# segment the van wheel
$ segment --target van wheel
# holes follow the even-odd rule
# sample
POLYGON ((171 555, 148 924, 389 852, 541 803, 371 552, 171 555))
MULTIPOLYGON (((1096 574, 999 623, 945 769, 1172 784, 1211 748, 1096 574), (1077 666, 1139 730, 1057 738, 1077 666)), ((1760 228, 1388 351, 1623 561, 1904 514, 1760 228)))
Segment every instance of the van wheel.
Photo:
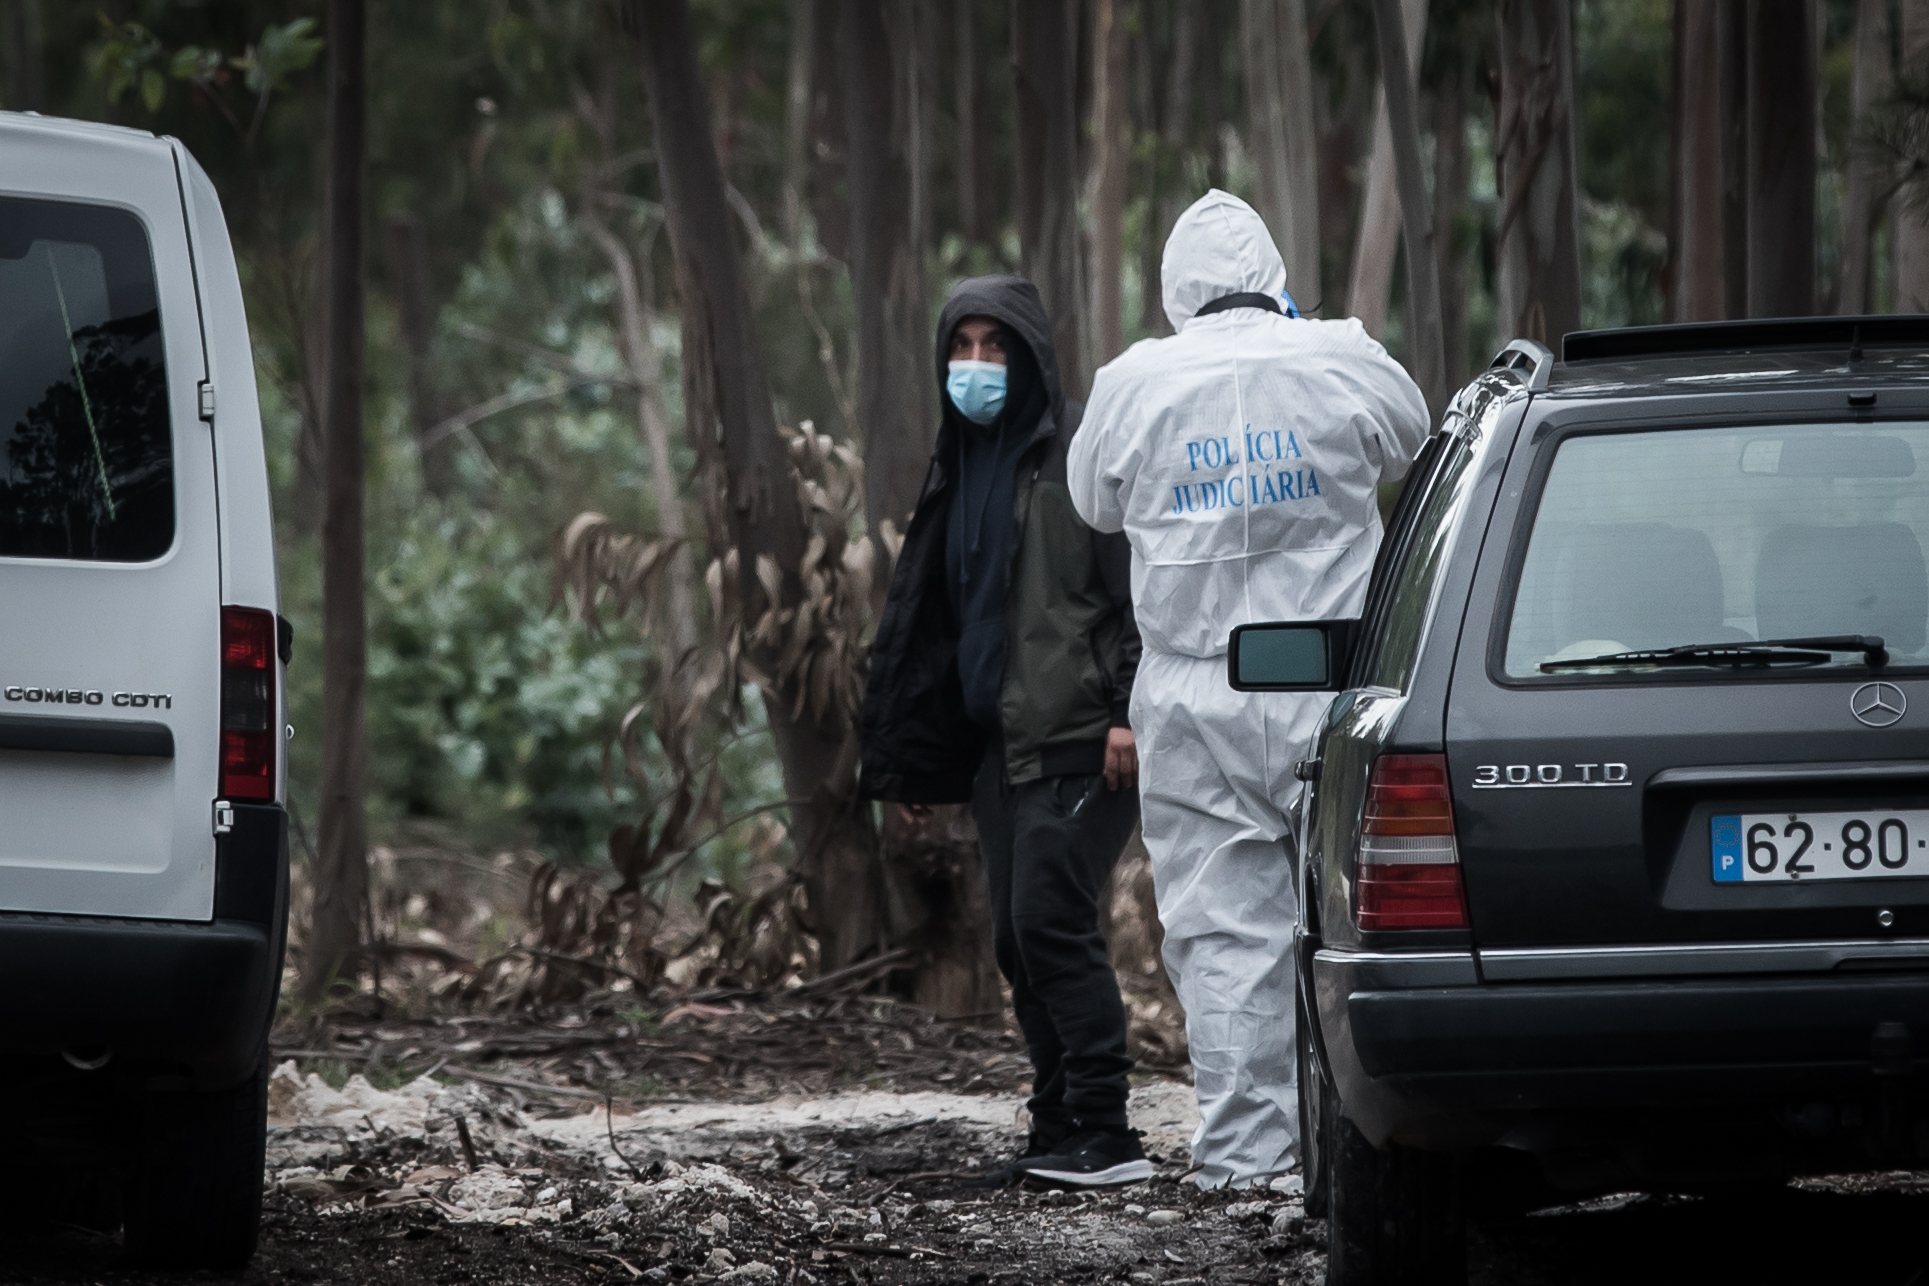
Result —
POLYGON ((1466 1281, 1465 1227, 1452 1158, 1396 1147, 1376 1150, 1342 1112, 1331 1087, 1323 1087, 1321 1110, 1328 1178, 1328 1286, 1455 1286, 1466 1281))
POLYGON ((1324 1218, 1328 1212, 1329 1167, 1323 1129, 1325 1076, 1316 1054, 1312 1037, 1314 1019, 1301 996, 1296 999, 1297 1015, 1296 1050, 1301 1161, 1304 1211, 1309 1218, 1324 1218))
POLYGON ((126 1255, 135 1262, 150 1267, 229 1269, 243 1267, 253 1256, 258 1239, 264 1174, 268 1061, 265 1050, 256 1070, 240 1085, 221 1091, 149 1094, 142 1105, 140 1133, 124 1206, 123 1236, 126 1255))

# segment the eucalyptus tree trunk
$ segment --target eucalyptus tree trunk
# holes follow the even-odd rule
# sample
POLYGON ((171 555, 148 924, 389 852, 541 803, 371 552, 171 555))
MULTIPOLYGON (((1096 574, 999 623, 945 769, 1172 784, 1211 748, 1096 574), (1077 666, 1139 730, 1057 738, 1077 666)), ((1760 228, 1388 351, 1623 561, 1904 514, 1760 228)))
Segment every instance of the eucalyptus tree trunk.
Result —
POLYGON ((446 499, 452 486, 452 444, 445 436, 438 440, 437 428, 454 409, 440 382, 434 351, 437 310, 426 231, 420 219, 409 213, 387 221, 386 236, 390 275, 395 293, 396 315, 405 367, 408 411, 417 446, 418 465, 425 493, 446 499))
POLYGON ((1434 415, 1444 409, 1449 394, 1442 346, 1440 289, 1434 239, 1435 224, 1423 170, 1418 121, 1399 0, 1374 0, 1374 10, 1401 211, 1408 288, 1407 307, 1407 349, 1416 379, 1434 415))
MULTIPOLYGON (((1848 162, 1848 177, 1844 211, 1843 241, 1837 297, 1838 312, 1853 315, 1874 312, 1873 243, 1882 212, 1882 176, 1864 149, 1852 145, 1848 162)), ((1858 130, 1888 93, 1891 78, 1890 25, 1888 0, 1857 0, 1851 92, 1852 124, 1858 130)))
MULTIPOLYGON (((1382 66, 1382 88, 1376 96, 1372 145, 1361 199, 1359 227, 1345 301, 1346 311, 1361 320, 1370 334, 1384 334, 1390 302, 1394 265, 1402 226, 1392 130, 1388 110, 1385 70, 1382 66)), ((1417 65, 1424 46, 1428 15, 1428 0, 1402 0, 1401 15, 1406 46, 1413 52, 1410 70, 1417 65)))
POLYGON ((850 272, 856 320, 857 404, 866 468, 866 499, 873 532, 879 534, 887 521, 903 532, 926 470, 935 435, 936 401, 923 257, 912 206, 911 163, 916 124, 908 113, 893 111, 893 87, 901 81, 904 46, 891 41, 883 0, 839 0, 840 67, 845 85, 850 272))
POLYGON ((819 0, 791 0, 787 50, 786 83, 782 162, 783 230, 786 243, 794 249, 800 246, 808 204, 810 119, 814 104, 815 32, 821 17, 819 0))
POLYGON ((1720 77, 1709 72, 1719 65, 1719 9, 1707 0, 1675 0, 1675 44, 1674 185, 1672 202, 1676 223, 1673 235, 1674 285, 1671 316, 1678 321, 1718 320, 1726 314, 1726 274, 1727 246, 1724 192, 1724 129, 1720 77))
POLYGON ((1079 31, 1077 0, 1013 0, 1011 10, 1016 121, 1018 132, 1018 200, 1021 251, 1025 271, 1038 286, 1051 319, 1061 381, 1068 399, 1084 398, 1089 371, 1083 320, 1086 301, 1083 258, 1079 244, 1078 206, 1080 177, 1077 100, 1079 31))
POLYGON ((1816 150, 1818 84, 1815 12, 1812 0, 1751 0, 1747 64, 1747 310, 1750 317, 1803 316, 1815 312, 1816 150))
POLYGON ((1128 153, 1127 70, 1124 0, 1093 0, 1094 105, 1095 142, 1090 201, 1091 219, 1090 330, 1096 364, 1103 364, 1123 350, 1124 225, 1128 153))
MULTIPOLYGON (((1908 206, 1898 199, 1892 203, 1894 256, 1894 310, 1898 312, 1929 312, 1929 211, 1908 206)), ((1906 73, 1929 74, 1929 0, 1900 0, 1900 68, 1906 73)))
POLYGON ((1723 234, 1723 315, 1732 318, 1747 317, 1748 241, 1747 155, 1748 151, 1747 100, 1749 30, 1753 19, 1748 0, 1713 0, 1717 22, 1715 71, 1720 95, 1723 234))
POLYGON ((1261 200, 1257 203, 1285 259, 1289 290, 1309 304, 1321 298, 1318 149, 1305 0, 1241 0, 1241 28, 1250 143, 1257 165, 1261 200))
POLYGON ((1468 105, 1473 93, 1473 68, 1462 65, 1448 75, 1434 99, 1433 123, 1435 139, 1433 209, 1434 249, 1437 263, 1440 294, 1441 350, 1448 385, 1456 385, 1472 374, 1467 325, 1467 298, 1466 257, 1460 230, 1465 225, 1470 197, 1471 157, 1468 136, 1468 105))
MULTIPOLYGON (((649 102, 682 318, 685 427, 709 477, 707 517, 714 545, 738 551, 736 594, 748 621, 768 607, 793 609, 802 595, 798 572, 804 554, 805 530, 754 333, 746 288, 686 0, 636 0, 629 11, 641 36, 643 77, 649 102), (761 563, 777 570, 776 595, 767 596, 756 574, 761 563)), ((894 939, 869 813, 855 799, 856 738, 847 720, 814 717, 770 647, 752 646, 750 660, 772 678, 763 700, 790 805, 790 829, 823 969, 834 969, 883 952, 894 939)))
POLYGON ((980 121, 985 101, 984 61, 981 56, 980 11, 974 4, 959 4, 951 7, 955 128, 954 181, 957 225, 966 243, 972 247, 989 247, 995 239, 995 221, 990 217, 992 208, 990 153, 980 121))
POLYGON ((1504 0, 1499 20, 1500 91, 1495 150, 1499 202, 1497 320, 1500 341, 1523 336, 1557 347, 1562 334, 1580 327, 1579 239, 1575 166, 1572 12, 1565 0, 1504 0))
POLYGON ((1170 8, 1171 39, 1169 60, 1147 68, 1151 77, 1162 67, 1166 74, 1161 96, 1157 143, 1154 150, 1155 178, 1148 191, 1148 215, 1142 248, 1142 286, 1141 329, 1156 336, 1170 329, 1163 307, 1161 274, 1164 244, 1181 211, 1201 193, 1190 189, 1185 162, 1194 142, 1196 90, 1202 46, 1208 45, 1211 11, 1205 0, 1170 8))
POLYGON ((0 86, 0 105, 15 111, 40 111, 44 109, 43 40, 40 0, 10 0, 6 7, 5 60, 0 66, 4 81, 0 86))
POLYGON ((301 980, 301 995, 314 1001, 357 970, 367 905, 366 798, 367 755, 365 722, 366 648, 363 409, 365 94, 364 12, 362 0, 329 0, 327 15, 325 249, 325 507, 322 520, 323 639, 323 744, 318 845, 312 921, 301 980))

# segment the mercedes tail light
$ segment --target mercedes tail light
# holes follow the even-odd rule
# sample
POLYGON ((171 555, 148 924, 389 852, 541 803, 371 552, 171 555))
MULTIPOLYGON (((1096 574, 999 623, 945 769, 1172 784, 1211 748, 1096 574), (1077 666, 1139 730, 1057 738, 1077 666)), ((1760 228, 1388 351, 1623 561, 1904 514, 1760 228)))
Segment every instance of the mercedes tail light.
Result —
POLYGON ((277 622, 271 611, 224 606, 221 619, 221 740, 220 795, 229 800, 270 800, 274 797, 276 773, 275 700, 275 667, 277 656, 277 622))
POLYGON ((1356 888, 1356 919, 1360 930, 1461 929, 1469 925, 1455 833, 1447 764, 1445 755, 1385 755, 1376 760, 1371 771, 1364 812, 1356 888))

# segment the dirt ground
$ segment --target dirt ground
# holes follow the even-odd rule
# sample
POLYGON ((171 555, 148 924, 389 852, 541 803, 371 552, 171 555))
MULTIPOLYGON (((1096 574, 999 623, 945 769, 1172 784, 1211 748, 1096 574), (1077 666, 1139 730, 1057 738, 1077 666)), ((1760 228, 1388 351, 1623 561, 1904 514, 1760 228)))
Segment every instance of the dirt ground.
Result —
MULTIPOLYGON (((936 1022, 893 1005, 845 1000, 823 1005, 728 1003, 577 1011, 544 1019, 337 1022, 284 1032, 271 1098, 270 1187, 260 1256, 243 1275, 178 1277, 179 1282, 419 1284, 698 1282, 795 1283, 1318 1283, 1324 1270, 1323 1233, 1290 1194, 1199 1194, 1180 1181, 1193 1108, 1183 1079, 1153 1070, 1135 1084, 1134 1113, 1162 1173, 1144 1186, 1092 1196, 981 1187, 973 1173, 1009 1152, 1016 1140, 1024 1061, 1008 1035, 936 1022)), ((1929 1283, 1929 1178, 1898 1174, 1877 1182, 1812 1183, 1749 1203, 1625 1197, 1475 1227, 1472 1276, 1475 1283, 1740 1282, 1929 1283)), ((0 1237, 0 1282, 133 1283, 152 1279, 120 1265, 113 1237, 36 1219, 0 1237)))

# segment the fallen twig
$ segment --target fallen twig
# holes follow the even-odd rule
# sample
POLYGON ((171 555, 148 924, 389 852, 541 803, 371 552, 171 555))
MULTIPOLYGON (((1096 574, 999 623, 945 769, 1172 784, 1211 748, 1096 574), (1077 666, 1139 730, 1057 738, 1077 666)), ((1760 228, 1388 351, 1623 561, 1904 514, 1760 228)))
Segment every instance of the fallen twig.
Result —
POLYGON ((831 1251, 908 1259, 920 1254, 928 1255, 941 1259, 952 1259, 956 1257, 934 1248, 918 1246, 909 1247, 879 1243, 875 1244, 839 1241, 823 1243, 822 1248, 831 1251))

